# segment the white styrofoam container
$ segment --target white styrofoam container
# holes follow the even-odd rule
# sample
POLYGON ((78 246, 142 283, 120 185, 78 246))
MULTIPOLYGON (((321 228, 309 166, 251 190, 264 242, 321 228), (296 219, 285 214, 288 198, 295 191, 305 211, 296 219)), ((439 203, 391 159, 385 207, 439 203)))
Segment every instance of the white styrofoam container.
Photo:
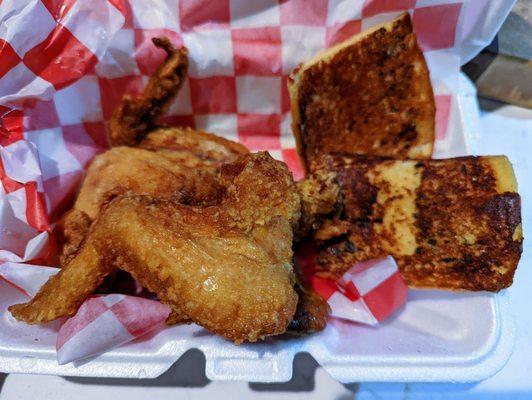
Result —
MULTIPOLYGON (((152 378, 162 374, 189 349, 197 348, 204 353, 206 360, 206 376, 212 380, 239 380, 267 382, 287 381, 291 378, 293 359, 298 352, 308 352, 336 379, 342 382, 370 381, 421 382, 462 382, 483 380, 502 368, 512 352, 515 333, 509 310, 509 302, 506 294, 472 293, 454 293, 441 291, 411 290, 405 308, 394 317, 377 327, 370 327, 339 320, 331 320, 326 330, 320 333, 301 338, 279 338, 256 344, 235 345, 218 337, 195 325, 173 326, 151 336, 150 340, 140 340, 86 361, 59 366, 56 359, 55 340, 58 323, 30 327, 16 321, 7 311, 8 305, 25 300, 19 292, 4 282, 0 282, 0 372, 49 374, 70 376, 152 378)), ((453 107, 457 107, 460 120, 452 123, 450 141, 437 151, 435 157, 469 154, 469 142, 478 136, 478 110, 474 86, 464 77, 460 75, 460 93, 453 101, 453 107)))

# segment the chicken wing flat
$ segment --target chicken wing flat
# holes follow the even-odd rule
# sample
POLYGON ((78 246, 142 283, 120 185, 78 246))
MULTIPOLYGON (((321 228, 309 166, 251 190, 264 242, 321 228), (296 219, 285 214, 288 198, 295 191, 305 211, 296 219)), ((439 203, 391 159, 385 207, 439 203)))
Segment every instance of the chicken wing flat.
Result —
MULTIPOLYGON (((85 213, 92 222, 96 218, 103 204, 113 197, 130 194, 144 194, 163 199, 173 198, 184 203, 207 204, 216 199, 218 187, 213 177, 222 164, 235 161, 239 156, 248 153, 248 149, 241 145, 205 132, 195 131, 189 128, 157 128, 157 118, 163 114, 178 92, 186 76, 188 66, 187 49, 174 49, 167 38, 154 38, 153 43, 167 52, 167 58, 159 67, 148 83, 142 96, 135 98, 125 96, 112 117, 109 126, 111 141, 114 146, 118 146, 96 157, 88 168, 87 173, 74 207, 78 213, 75 220, 81 220, 80 213, 85 213)), ((80 227, 75 223, 65 223, 65 226, 80 227)))
MULTIPOLYGON (((130 272, 143 286, 157 294, 161 302, 168 304, 174 312, 187 317, 213 332, 239 343, 243 341, 255 341, 266 336, 283 333, 294 315, 298 297, 293 288, 294 280, 290 257, 279 260, 277 256, 271 256, 272 249, 255 240, 251 231, 247 234, 233 227, 233 221, 216 210, 194 210, 179 204, 161 203, 145 198, 119 198, 104 216, 108 219, 104 240, 113 244, 111 252, 116 258, 118 267, 130 272)), ((280 218, 271 220, 263 226, 278 236, 283 236, 285 243, 291 243, 291 229, 288 221, 280 218)))
POLYGON ((193 169, 160 154, 147 150, 129 147, 116 147, 96 157, 89 167, 73 209, 83 212, 92 220, 96 219, 102 206, 113 197, 130 194, 144 194, 163 199, 174 197, 185 204, 195 198, 198 203, 211 203, 217 200, 219 186, 213 175, 200 169, 193 169))
POLYGON ((219 167, 224 163, 232 162, 249 151, 244 146, 208 133, 187 128, 157 128, 157 120, 166 110, 177 94, 185 78, 188 66, 187 49, 174 49, 167 38, 154 38, 153 43, 166 51, 168 56, 151 78, 142 96, 135 98, 125 96, 121 104, 114 113, 109 124, 111 143, 115 146, 120 145, 95 158, 89 168, 72 211, 66 215, 57 231, 59 242, 62 246, 62 265, 78 250, 89 226, 98 215, 102 205, 118 195, 145 194, 164 199, 172 198, 187 204, 210 204, 217 199, 219 186, 215 178, 219 167))
POLYGON ((111 201, 103 210, 91 229, 79 252, 61 272, 48 282, 29 303, 10 307, 12 314, 18 319, 30 323, 43 323, 62 316, 71 315, 109 271, 107 264, 128 271, 146 288, 157 294, 160 300, 170 306, 174 315, 191 320, 212 331, 236 342, 250 341, 285 332, 295 312, 298 298, 294 288, 295 279, 292 269, 292 249, 293 230, 300 217, 299 197, 291 175, 284 164, 274 160, 266 153, 245 155, 236 162, 222 167, 221 179, 226 185, 224 197, 217 206, 191 206, 147 196, 121 196, 111 201), (83 288, 78 285, 78 277, 85 274, 92 275, 83 279, 83 288), (88 253, 92 255, 89 260, 82 257, 88 253), (58 303, 58 292, 63 293, 58 303))
POLYGON ((126 96, 119 107, 114 112, 109 124, 111 144, 115 146, 134 146, 145 137, 147 133, 155 129, 157 119, 165 113, 184 82, 188 66, 188 52, 187 48, 175 49, 167 38, 152 38, 153 43, 167 53, 166 61, 160 65, 156 72, 150 79, 141 97, 134 98, 126 96))

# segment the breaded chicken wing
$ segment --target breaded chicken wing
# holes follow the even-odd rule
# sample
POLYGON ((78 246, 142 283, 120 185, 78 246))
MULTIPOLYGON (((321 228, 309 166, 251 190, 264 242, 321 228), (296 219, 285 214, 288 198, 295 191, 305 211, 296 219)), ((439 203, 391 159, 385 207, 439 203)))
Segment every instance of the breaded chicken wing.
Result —
MULTIPOLYGON (((168 304, 172 310, 214 332, 238 343, 245 341, 255 341, 266 336, 284 333, 295 311, 298 297, 293 288, 294 280, 290 258, 272 259, 271 255, 276 249, 265 247, 253 237, 253 231, 246 233, 234 226, 234 221, 214 208, 202 210, 143 197, 123 197, 115 201, 105 213, 106 227, 105 235, 102 239, 102 251, 109 251, 115 258, 117 266, 129 272, 147 289, 157 294, 161 302, 168 304)), ((263 226, 283 237, 283 243, 291 243, 292 233, 288 220, 278 217, 270 220, 263 226)))
POLYGON ((105 259, 103 254, 97 250, 95 240, 104 227, 93 226, 92 233, 78 250, 69 257, 69 261, 63 267, 59 273, 51 277, 33 298, 30 303, 11 306, 9 310, 17 319, 29 323, 44 323, 62 317, 74 315, 83 302, 88 298, 103 281, 106 276, 115 269, 110 259, 105 259))
POLYGON ((166 38, 154 38, 153 43, 167 52, 168 56, 151 78, 142 95, 136 98, 125 96, 121 104, 114 113, 109 124, 111 143, 116 147, 96 157, 91 163, 72 211, 65 216, 57 231, 59 242, 62 246, 61 265, 65 264, 78 249, 90 225, 98 215, 102 205, 118 195, 144 194, 163 199, 171 198, 187 204, 211 204, 217 199, 219 187, 216 178, 219 167, 224 163, 233 162, 241 155, 248 153, 247 148, 237 143, 208 133, 187 128, 158 128, 157 121, 177 94, 186 75, 188 62, 186 49, 175 50, 166 38), (139 147, 123 147, 123 145, 139 147))
POLYGON ((90 224, 96 219, 102 206, 114 197, 130 194, 144 194, 163 199, 172 199, 187 204, 205 205, 217 203, 221 188, 217 178, 218 170, 223 163, 232 162, 248 151, 244 146, 208 133, 184 128, 166 128, 149 133, 137 148, 129 147, 115 147, 95 157, 89 167, 73 208, 63 219, 60 229, 60 241, 63 245, 61 260, 66 260, 77 250, 83 239, 90 224))
POLYGON ((74 209, 83 212, 92 220, 97 217, 102 206, 112 198, 120 195, 137 194, 143 194, 164 199, 174 198, 181 202, 186 203, 194 199, 201 203, 212 203, 216 201, 218 194, 219 186, 214 176, 199 169, 193 169, 157 153, 142 149, 127 147, 115 147, 104 153, 95 157, 89 168, 75 203, 74 209))
POLYGON ((109 123, 110 138, 112 146, 135 146, 145 137, 147 133, 155 129, 157 119, 165 113, 184 82, 188 66, 188 52, 187 48, 175 49, 167 38, 152 38, 153 43, 167 53, 167 57, 150 79, 142 95, 135 98, 126 95, 121 104, 115 111, 109 123))
POLYGON ((295 312, 298 298, 294 288, 295 278, 292 269, 292 248, 293 231, 300 217, 299 197, 290 173, 284 164, 274 160, 266 153, 257 153, 244 156, 237 162, 223 166, 220 179, 226 186, 224 196, 216 206, 190 206, 167 200, 156 199, 151 196, 123 196, 110 201, 90 230, 87 238, 79 252, 62 271, 47 283, 30 303, 10 307, 10 311, 18 319, 30 323, 43 323, 59 317, 71 315, 108 272, 109 265, 128 271, 146 288, 157 294, 161 301, 169 305, 178 318, 187 318, 235 342, 250 341, 285 332, 295 312), (83 287, 78 286, 79 275, 91 274, 83 279, 83 287), (89 259, 84 258, 88 252, 93 254, 89 259))
MULTIPOLYGON (((229 264, 234 259, 267 257, 269 265, 289 266, 292 255, 292 229, 296 227, 299 214, 293 212, 299 205, 298 197, 293 190, 288 198, 273 196, 284 191, 279 188, 259 184, 256 178, 268 173, 269 164, 260 174, 252 169, 260 169, 269 162, 234 161, 250 152, 244 146, 212 134, 187 128, 157 128, 157 120, 177 93, 187 70, 186 50, 176 51, 164 38, 153 41, 167 50, 168 58, 151 79, 143 95, 135 99, 125 97, 122 104, 114 114, 109 126, 112 143, 137 147, 116 147, 96 157, 89 168, 73 209, 64 217, 60 231, 63 247, 61 262, 64 271, 49 282, 35 298, 32 306, 17 306, 12 309, 25 321, 42 322, 73 314, 88 295, 93 292, 107 274, 120 268, 130 272, 151 290, 157 289, 157 281, 149 280, 155 276, 139 268, 134 259, 126 259, 132 252, 119 253, 121 236, 130 234, 128 228, 114 238, 111 227, 122 226, 125 209, 135 203, 134 198, 112 200, 121 196, 144 195, 136 198, 140 209, 143 201, 165 205, 177 218, 181 214, 174 209, 179 204, 200 206, 219 205, 224 197, 235 201, 224 201, 225 213, 232 216, 232 223, 238 232, 245 231, 245 237, 229 241, 228 255, 217 254, 229 264), (269 207, 275 207, 284 217, 271 220, 264 217, 271 213, 269 207), (266 208, 252 208, 267 199, 266 208), (102 208, 109 204, 107 211, 99 218, 102 208), (104 222, 115 218, 117 223, 104 222), (98 251, 95 243, 101 243, 98 251), (234 164, 220 168, 227 163, 234 164)), ((290 324, 291 332, 303 333, 322 329, 325 325, 328 309, 322 300, 298 283, 295 288, 299 296, 298 310, 290 324)), ((180 302, 172 301, 170 293, 161 298, 171 306, 169 324, 201 319, 204 325, 212 330, 223 329, 226 336, 238 341, 251 340, 270 334, 266 328, 253 333, 252 325, 247 324, 248 336, 239 340, 237 332, 245 329, 243 324, 231 333, 229 328, 200 316, 199 309, 191 311, 180 302), (188 316, 187 312, 196 315, 196 319, 188 316)), ((249 278, 241 277, 239 281, 263 279, 251 269, 249 278)), ((212 228, 221 222, 211 219, 205 223, 212 228)), ((145 230, 146 224, 138 220, 138 229, 145 230)), ((181 210, 184 216, 191 215, 186 207, 181 210)), ((285 322, 271 326, 273 332, 285 322)), ((194 248, 188 249, 194 258, 197 243, 194 248)), ((175 225, 175 229, 181 232, 184 227, 175 225)), ((254 321, 262 326, 267 323, 254 321)))

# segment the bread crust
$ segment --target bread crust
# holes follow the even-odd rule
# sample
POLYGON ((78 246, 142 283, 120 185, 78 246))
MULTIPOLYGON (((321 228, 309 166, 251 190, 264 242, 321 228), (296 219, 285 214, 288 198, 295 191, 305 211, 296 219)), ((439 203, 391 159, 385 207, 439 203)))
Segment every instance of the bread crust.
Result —
POLYGON ((319 154, 342 151, 352 154, 363 154, 390 157, 399 159, 410 158, 424 159, 432 156, 435 131, 435 103, 428 69, 422 52, 418 45, 408 12, 396 19, 361 33, 331 48, 295 69, 288 80, 292 114, 292 127, 296 140, 298 150, 305 172, 309 171, 312 162, 319 154))

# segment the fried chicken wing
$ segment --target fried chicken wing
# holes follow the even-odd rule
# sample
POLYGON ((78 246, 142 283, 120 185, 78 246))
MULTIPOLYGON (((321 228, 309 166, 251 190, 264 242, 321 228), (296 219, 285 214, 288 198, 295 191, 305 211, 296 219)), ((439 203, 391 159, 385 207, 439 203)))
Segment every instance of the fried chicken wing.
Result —
POLYGON ((78 251, 88 232, 92 223, 91 218, 84 212, 76 209, 72 209, 63 216, 55 230, 56 236, 56 241, 60 246, 61 250, 59 256, 60 265, 63 266, 67 264, 78 251))
POLYGON ((144 194, 163 199, 171 198, 186 204, 215 204, 221 194, 221 188, 217 178, 218 170, 223 163, 232 162, 248 151, 244 146, 205 132, 200 132, 184 128, 166 128, 149 133, 137 148, 127 147, 115 147, 95 157, 89 167, 72 211, 66 214, 58 231, 63 248, 61 257, 66 259, 77 250, 83 239, 90 224, 96 219, 103 204, 116 196, 131 194, 144 194))
POLYGON ((34 299, 24 305, 11 306, 10 310, 16 318, 31 323, 43 323, 62 316, 71 315, 109 271, 109 265, 129 271, 145 288, 156 293, 161 301, 171 306, 173 318, 188 318, 212 331, 236 342, 255 341, 266 336, 284 333, 294 314, 298 298, 294 288, 295 279, 292 269, 292 249, 293 230, 300 217, 299 197, 290 173, 284 164, 274 160, 266 153, 245 155, 235 163, 223 166, 220 180, 226 184, 225 194, 219 204, 214 206, 189 206, 174 201, 157 199, 150 196, 121 196, 111 201, 100 214, 79 252, 59 274, 47 283, 34 299), (84 278, 83 287, 79 286, 76 279, 85 273, 92 276, 84 278), (89 260, 83 257, 89 252, 93 252, 89 260), (63 294, 57 304, 59 291, 63 294), (101 264, 94 260, 107 260, 101 264), (63 288, 70 285, 70 291, 63 288))
POLYGON ((211 203, 217 199, 219 186, 213 175, 200 169, 193 169, 155 152, 142 149, 127 147, 115 147, 104 153, 95 157, 89 168, 74 206, 74 210, 83 211, 92 221, 97 217, 103 204, 118 195, 137 194, 145 194, 160 198, 174 198, 185 203, 195 199, 200 203, 211 203))
MULTIPOLYGON (((294 281, 290 259, 271 259, 270 248, 261 246, 253 237, 252 230, 247 234, 233 226, 233 221, 215 209, 204 210, 192 209, 179 204, 163 203, 144 197, 122 197, 112 204, 105 214, 106 222, 105 242, 114 244, 109 251, 115 256, 118 267, 130 272, 143 286, 157 294, 161 302, 168 304, 173 310, 212 331, 236 342, 255 341, 263 337, 284 332, 295 311, 298 296, 293 289, 294 281)), ((264 226, 273 231, 279 230, 286 235, 283 241, 291 243, 291 230, 287 220, 274 218, 264 226)))
POLYGON ((73 210, 65 216, 58 230, 58 238, 62 248, 61 260, 66 260, 77 251, 90 224, 98 216, 101 206, 117 195, 144 194, 164 199, 173 198, 186 204, 208 204, 216 200, 219 188, 215 176, 223 163, 233 162, 241 155, 248 153, 247 148, 237 143, 208 133, 187 128, 158 128, 157 120, 166 110, 177 94, 185 78, 188 66, 187 49, 174 50, 167 38, 154 38, 153 43, 167 52, 167 58, 151 78, 142 96, 135 98, 125 96, 121 104, 114 113, 109 124, 109 132, 112 145, 118 146, 95 158, 88 170, 73 210), (125 145, 139 148, 121 147, 125 145))
MULTIPOLYGON (((153 42, 167 51, 168 57, 151 79, 143 95, 134 99, 126 96, 109 123, 112 145, 120 145, 96 157, 89 168, 73 209, 63 218, 61 231, 63 247, 61 263, 64 270, 48 283, 31 303, 12 307, 13 312, 26 322, 39 323, 74 314, 79 306, 101 283, 105 276, 120 268, 131 273, 148 289, 156 292, 171 308, 168 324, 195 321, 235 341, 250 340, 284 331, 294 311, 293 297, 299 297, 296 314, 290 323, 291 332, 302 333, 323 329, 328 311, 326 303, 299 282, 290 290, 284 281, 294 283, 291 271, 292 247, 292 231, 297 227, 299 216, 299 197, 295 190, 283 190, 294 185, 291 178, 263 155, 237 159, 250 152, 244 146, 212 134, 187 128, 157 127, 157 119, 176 95, 185 76, 188 63, 186 49, 175 51, 166 39, 157 39, 153 42), (176 290, 156 269, 150 268, 154 250, 142 244, 141 240, 154 241, 153 249, 163 237, 175 237, 176 233, 187 256, 181 260, 191 269, 206 264, 215 260, 224 260, 209 276, 189 273, 182 269, 180 293, 184 287, 191 289, 178 297, 176 290), (197 298, 197 303, 191 302, 192 288, 207 287, 215 280, 223 283, 216 296, 197 298), (225 306, 225 314, 212 310, 220 300, 225 306), (233 313, 242 314, 236 325, 229 322, 233 313), (237 304, 239 299, 250 303, 245 307, 237 304), (164 227, 151 226, 147 221, 156 222, 164 227), (242 266, 246 263, 251 265, 246 272, 242 266), (136 243, 126 241, 131 234, 136 243)), ((176 265, 165 263, 164 272, 172 271, 176 265)))
POLYGON ((76 253, 69 258, 69 262, 63 267, 59 273, 51 277, 42 287, 30 303, 10 306, 9 311, 19 320, 34 324, 47 322, 62 317, 70 316, 76 313, 81 304, 89 297, 103 280, 114 268, 109 259, 104 259, 102 254, 96 250, 95 239, 99 236, 97 228, 91 237, 87 239, 76 253))
POLYGON ((167 53, 167 57, 150 79, 141 97, 132 98, 126 95, 119 107, 115 110, 109 123, 110 138, 112 146, 134 146, 145 137, 147 133, 155 129, 157 119, 165 113, 181 87, 184 81, 188 67, 188 52, 187 48, 175 49, 167 38, 152 38, 153 43, 167 53))

